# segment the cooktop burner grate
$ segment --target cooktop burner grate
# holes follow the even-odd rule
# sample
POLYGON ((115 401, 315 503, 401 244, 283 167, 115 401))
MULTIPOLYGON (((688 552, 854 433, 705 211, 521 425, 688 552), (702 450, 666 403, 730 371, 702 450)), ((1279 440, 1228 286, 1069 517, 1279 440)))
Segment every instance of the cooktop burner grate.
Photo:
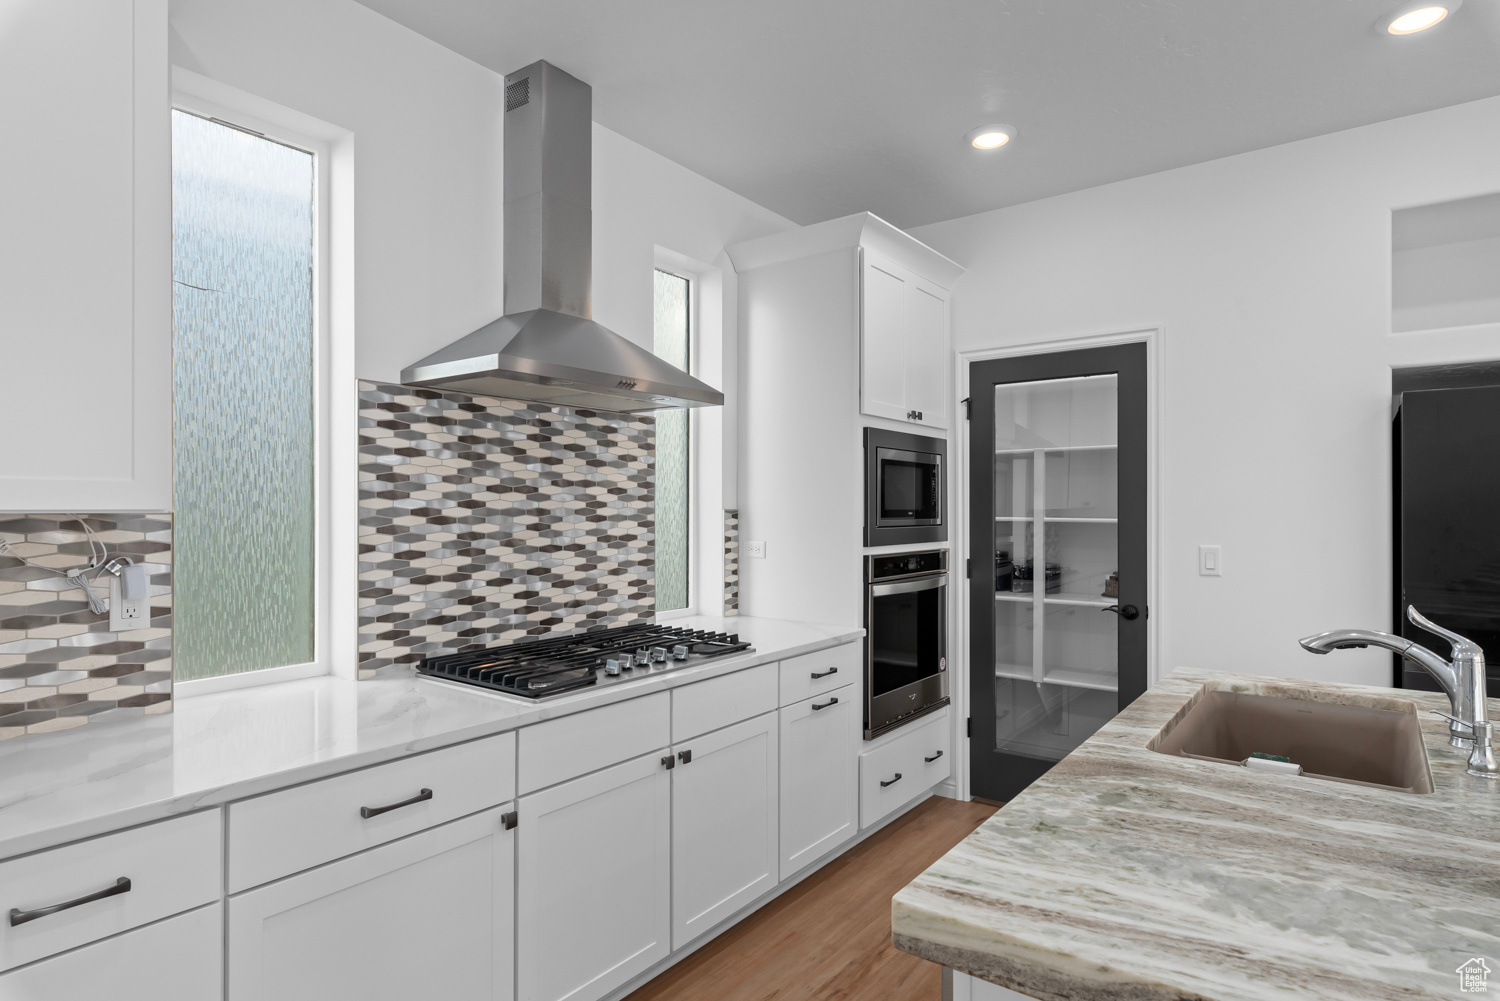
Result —
POLYGON ((596 685, 617 683, 699 663, 711 657, 750 650, 752 645, 734 634, 654 624, 644 624, 462 651, 455 654, 424 658, 417 666, 418 673, 530 699, 539 699, 596 685))

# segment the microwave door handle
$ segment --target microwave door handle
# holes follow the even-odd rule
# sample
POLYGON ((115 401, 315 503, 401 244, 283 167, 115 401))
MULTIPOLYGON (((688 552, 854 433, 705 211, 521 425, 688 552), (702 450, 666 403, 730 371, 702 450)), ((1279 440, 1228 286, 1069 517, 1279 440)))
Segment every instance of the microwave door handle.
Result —
POLYGON ((870 595, 876 597, 917 592, 947 587, 946 574, 935 577, 887 583, 874 583, 870 585, 870 595))

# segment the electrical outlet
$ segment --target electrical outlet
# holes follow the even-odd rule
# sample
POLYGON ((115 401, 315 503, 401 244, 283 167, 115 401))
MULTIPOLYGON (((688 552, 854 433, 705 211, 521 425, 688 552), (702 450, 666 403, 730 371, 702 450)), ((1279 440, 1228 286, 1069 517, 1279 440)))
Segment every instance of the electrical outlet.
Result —
POLYGON ((117 577, 110 577, 109 582, 109 612, 111 632, 119 632, 149 627, 150 613, 150 601, 148 596, 135 601, 126 601, 122 594, 122 581, 117 577))
POLYGON ((766 542, 762 541, 752 541, 746 540, 743 545, 745 558, 751 558, 762 559, 766 558, 766 542))

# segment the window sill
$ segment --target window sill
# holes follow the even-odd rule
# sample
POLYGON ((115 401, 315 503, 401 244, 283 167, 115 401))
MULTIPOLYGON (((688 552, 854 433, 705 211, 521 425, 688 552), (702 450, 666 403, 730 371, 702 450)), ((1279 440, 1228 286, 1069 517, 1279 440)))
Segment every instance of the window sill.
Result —
POLYGON ((331 674, 322 664, 310 663, 243 672, 207 678, 175 681, 173 687, 174 700, 234 690, 280 683, 331 674))

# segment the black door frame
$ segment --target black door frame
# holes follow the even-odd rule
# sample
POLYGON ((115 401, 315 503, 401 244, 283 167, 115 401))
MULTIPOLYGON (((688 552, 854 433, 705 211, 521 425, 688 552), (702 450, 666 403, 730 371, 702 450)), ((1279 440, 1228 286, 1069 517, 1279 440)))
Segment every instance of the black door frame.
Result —
POLYGON ((1150 343, 1145 338, 1090 347, 1049 349, 1039 346, 1035 353, 967 362, 969 406, 965 517, 969 563, 966 667, 970 724, 968 774, 970 795, 999 800, 1009 799, 1051 768, 1053 763, 1004 755, 1004 775, 996 775, 994 679, 991 672, 977 670, 977 665, 994 663, 993 523, 992 516, 994 421, 993 385, 1120 372, 1119 519, 1120 606, 1135 605, 1142 613, 1134 620, 1120 619, 1121 645, 1117 709, 1125 708, 1147 689, 1150 643, 1149 604, 1152 588, 1149 449, 1150 425, 1150 343), (1124 530, 1131 521, 1141 526, 1137 533, 1124 530))

